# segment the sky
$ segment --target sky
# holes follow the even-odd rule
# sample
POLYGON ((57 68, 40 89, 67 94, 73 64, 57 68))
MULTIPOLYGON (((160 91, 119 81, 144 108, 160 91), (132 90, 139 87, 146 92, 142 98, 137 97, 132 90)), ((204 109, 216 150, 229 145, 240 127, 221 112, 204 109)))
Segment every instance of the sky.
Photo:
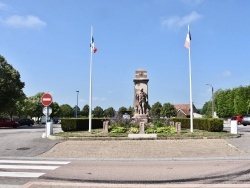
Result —
POLYGON ((0 0, 0 54, 21 74, 21 81, 26 82, 23 90, 27 97, 33 96, 40 92, 50 93, 54 101, 60 105, 67 104, 73 107, 78 103, 81 110, 85 104, 89 105, 90 77, 90 54, 91 26, 93 26, 93 35, 98 52, 93 54, 92 63, 92 109, 98 106, 104 109, 111 107, 117 110, 122 106, 126 107, 133 106, 134 94, 134 86, 135 70, 140 69, 146 70, 148 75, 148 97, 150 106, 155 103, 188 104, 190 100, 190 73, 192 77, 192 100, 196 108, 202 108, 205 103, 211 99, 213 87, 215 93, 218 89, 230 89, 236 87, 249 85, 250 79, 250 46, 250 1, 240 0, 136 0, 15 0, 0 0), (189 67, 189 58, 188 49, 184 47, 189 24, 192 37, 190 51, 191 73, 189 67))

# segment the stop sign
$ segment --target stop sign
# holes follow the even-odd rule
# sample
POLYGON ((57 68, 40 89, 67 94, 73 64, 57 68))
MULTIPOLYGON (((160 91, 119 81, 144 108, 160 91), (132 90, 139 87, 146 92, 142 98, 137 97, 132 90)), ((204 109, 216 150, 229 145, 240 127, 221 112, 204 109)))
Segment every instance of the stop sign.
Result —
POLYGON ((41 101, 44 106, 49 106, 52 102, 52 96, 48 93, 46 93, 42 95, 41 101))

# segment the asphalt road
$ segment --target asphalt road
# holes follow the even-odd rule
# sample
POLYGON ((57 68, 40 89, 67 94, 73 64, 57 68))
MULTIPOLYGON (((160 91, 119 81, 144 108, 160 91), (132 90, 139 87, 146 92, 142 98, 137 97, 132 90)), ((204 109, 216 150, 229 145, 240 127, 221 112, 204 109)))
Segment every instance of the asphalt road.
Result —
MULTIPOLYGON (((238 125, 238 135, 239 133, 241 137, 240 138, 226 139, 226 141, 227 141, 234 146, 238 148, 248 152, 249 154, 250 152, 250 126, 248 125, 249 126, 238 125)), ((224 124, 224 130, 228 131, 229 133, 231 129, 230 124, 224 124)))
MULTIPOLYGON (((183 158, 150 158, 152 159, 142 158, 127 159, 121 158, 114 159, 108 158, 102 159, 94 158, 90 159, 86 158, 63 158, 37 157, 54 147, 60 141, 56 141, 42 138, 42 135, 45 131, 44 125, 31 127, 23 127, 16 129, 0 129, 0 160, 9 160, 16 159, 23 161, 22 163, 31 162, 35 163, 39 161, 43 163, 49 162, 53 163, 57 161, 66 161, 67 164, 60 165, 50 164, 50 167, 57 166, 57 168, 50 170, 36 170, 32 169, 24 170, 14 170, 20 173, 24 171, 44 173, 36 178, 10 177, 0 177, 0 187, 7 187, 15 188, 19 187, 28 188, 49 187, 53 188, 92 187, 177 187, 250 187, 250 155, 239 156, 209 157, 205 157, 199 158, 195 157, 183 158)), ((241 136, 240 138, 226 139, 230 144, 238 149, 243 150, 250 154, 250 148, 248 143, 250 135, 250 126, 246 126, 238 125, 238 131, 241 136)), ((10 173, 14 169, 0 169, 0 172, 10 173)), ((224 130, 230 130, 230 125, 226 124, 224 130)), ((60 126, 56 125, 54 131, 60 131, 60 126)), ((37 164, 37 168, 45 165, 37 164)), ((86 144, 83 140, 82 145, 86 144)), ((16 162, 12 162, 17 166, 16 162)), ((5 164, 3 161, 0 164, 5 164)), ((34 166, 30 164, 27 166, 34 166)))
MULTIPOLYGON (((63 142, 59 140, 51 140, 46 138, 42 138, 42 134, 45 133, 45 125, 34 125, 33 127, 23 126, 16 129, 10 128, 0 128, 0 157, 9 157, 13 156, 24 157, 33 157, 38 156, 48 151, 52 148, 58 143, 63 142)), ((250 126, 238 125, 238 132, 241 136, 240 138, 226 139, 227 142, 236 147, 249 153, 250 153, 250 126)), ((60 124, 55 124, 53 129, 54 133, 57 132, 61 132, 60 124)), ((230 124, 225 124, 223 129, 230 132, 230 124)))
MULTIPOLYGON (((49 150, 53 147, 58 143, 60 142, 59 140, 55 141, 56 140, 50 140, 46 138, 42 138, 42 134, 45 133, 45 125, 35 125, 31 127, 27 126, 22 126, 15 129, 11 128, 0 128, 0 157, 8 157, 12 156, 25 157, 34 157, 43 153, 49 150)), ((54 127, 54 132, 62 131, 61 130, 60 125, 55 124, 54 127)))

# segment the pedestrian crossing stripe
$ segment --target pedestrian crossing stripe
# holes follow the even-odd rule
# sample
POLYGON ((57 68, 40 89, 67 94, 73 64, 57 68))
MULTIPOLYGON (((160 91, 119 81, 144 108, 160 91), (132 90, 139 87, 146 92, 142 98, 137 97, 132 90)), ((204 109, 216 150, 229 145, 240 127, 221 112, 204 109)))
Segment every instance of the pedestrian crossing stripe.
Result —
POLYGON ((22 163, 23 164, 48 164, 61 165, 70 163, 71 162, 61 161, 30 161, 14 160, 0 160, 0 163, 10 163, 14 164, 12 163, 18 164, 22 163))
POLYGON ((65 165, 71 163, 68 161, 38 161, 32 160, 34 161, 16 160, 0 160, 0 171, 0 177, 20 177, 33 178, 37 178, 45 174, 46 173, 40 172, 43 170, 54 170, 60 167, 60 166, 57 165, 65 165), (40 170, 37 172, 10 172, 10 171, 14 169, 17 170, 40 170), (2 169, 7 169, 4 171, 2 171, 1 172, 2 169), (5 172, 7 171, 9 168, 9 172, 5 172))
POLYGON ((59 167, 61 166, 32 166, 16 165, 0 165, 0 169, 29 169, 44 170, 54 170, 59 167))
POLYGON ((32 178, 36 178, 41 176, 45 174, 46 173, 36 173, 20 172, 0 172, 0 177, 21 177, 32 178))

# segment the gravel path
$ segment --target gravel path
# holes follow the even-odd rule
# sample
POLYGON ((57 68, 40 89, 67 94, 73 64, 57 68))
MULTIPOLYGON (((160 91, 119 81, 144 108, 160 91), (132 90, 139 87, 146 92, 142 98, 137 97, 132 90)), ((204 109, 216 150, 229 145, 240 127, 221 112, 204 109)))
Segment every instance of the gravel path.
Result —
POLYGON ((226 140, 220 139, 191 139, 189 140, 109 140, 105 141, 97 140, 76 141, 70 140, 60 143, 47 152, 39 156, 44 157, 71 158, 179 158, 202 157, 218 157, 241 156, 246 156, 250 154, 242 150, 238 149, 230 144, 226 140))

